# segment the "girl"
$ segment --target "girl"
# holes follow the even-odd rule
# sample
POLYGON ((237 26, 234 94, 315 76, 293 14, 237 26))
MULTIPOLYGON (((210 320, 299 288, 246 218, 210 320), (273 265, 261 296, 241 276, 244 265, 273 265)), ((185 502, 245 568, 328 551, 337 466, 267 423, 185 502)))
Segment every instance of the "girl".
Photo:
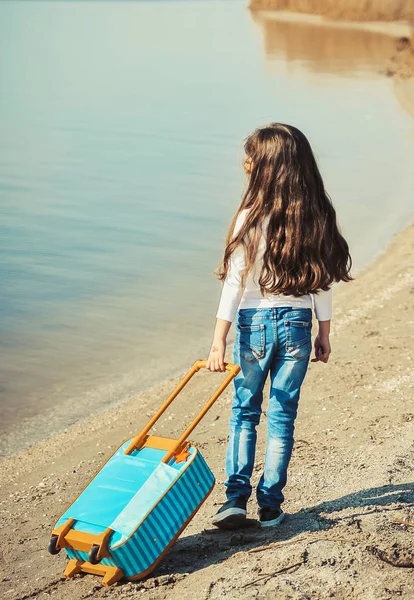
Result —
POLYGON ((270 398, 267 412, 268 436, 263 474, 257 487, 260 526, 276 526, 282 521, 284 514, 281 507, 294 440, 293 435, 300 391, 307 369, 311 352, 312 304, 319 324, 318 333, 314 342, 315 356, 313 361, 327 362, 331 351, 329 338, 332 309, 331 283, 350 280, 351 259, 347 243, 339 231, 335 211, 327 194, 310 145, 304 134, 295 127, 279 123, 273 123, 255 131, 246 141, 244 167, 249 179, 242 201, 231 223, 222 262, 217 274, 223 285, 212 345, 207 365, 210 371, 223 371, 227 335, 237 311, 236 340, 234 346, 234 362, 242 367, 236 378, 226 462, 227 480, 225 484, 227 500, 214 517, 213 524, 224 529, 232 529, 242 526, 246 519, 246 505, 252 491, 250 480, 254 464, 257 426, 260 419, 265 380, 270 374, 270 398))

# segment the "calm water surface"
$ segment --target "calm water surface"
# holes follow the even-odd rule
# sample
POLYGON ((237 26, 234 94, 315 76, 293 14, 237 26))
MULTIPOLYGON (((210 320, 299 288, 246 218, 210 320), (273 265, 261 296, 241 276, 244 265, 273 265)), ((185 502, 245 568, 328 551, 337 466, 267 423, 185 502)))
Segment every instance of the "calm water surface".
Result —
POLYGON ((131 396, 207 354, 220 288, 212 273, 218 261, 228 222, 239 201, 244 183, 241 167, 243 138, 256 126, 271 120, 289 121, 304 129, 312 141, 344 231, 349 240, 357 269, 370 261, 411 217, 410 196, 414 181, 411 165, 414 142, 414 125, 398 106, 390 81, 376 73, 392 51, 393 40, 381 34, 280 22, 263 14, 250 15, 243 2, 190 1, 184 2, 0 2, 0 392, 2 453, 65 426, 98 409, 131 396))

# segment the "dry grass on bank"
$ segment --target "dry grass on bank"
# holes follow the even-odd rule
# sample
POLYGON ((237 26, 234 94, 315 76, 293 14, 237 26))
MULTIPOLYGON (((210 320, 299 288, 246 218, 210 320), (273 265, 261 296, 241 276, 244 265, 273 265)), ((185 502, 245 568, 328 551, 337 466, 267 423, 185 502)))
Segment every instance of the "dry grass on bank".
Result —
POLYGON ((271 9, 304 13, 322 15, 334 19, 369 21, 397 21, 401 20, 414 22, 414 2, 411 0, 251 0, 250 4, 250 8, 255 9, 271 9))

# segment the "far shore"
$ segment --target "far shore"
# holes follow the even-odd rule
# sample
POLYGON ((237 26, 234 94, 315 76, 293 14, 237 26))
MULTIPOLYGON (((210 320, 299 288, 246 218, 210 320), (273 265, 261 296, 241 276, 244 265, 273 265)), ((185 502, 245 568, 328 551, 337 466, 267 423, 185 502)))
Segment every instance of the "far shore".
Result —
POLYGON ((271 10, 267 8, 259 8, 255 9, 266 18, 289 22, 299 22, 314 24, 331 28, 342 28, 359 29, 382 33, 398 38, 405 36, 410 37, 413 28, 409 22, 405 21, 396 22, 394 21, 373 21, 336 20, 323 15, 312 14, 303 12, 293 12, 282 10, 271 10))
POLYGON ((338 21, 369 22, 396 22, 401 21, 414 22, 414 6, 410 0, 372 0, 369 2, 362 2, 359 0, 250 0, 249 8, 253 10, 269 10, 281 12, 284 11, 300 14, 302 13, 316 15, 321 15, 330 19, 338 21))
POLYGON ((305 12, 297 12, 275 9, 269 9, 269 2, 252 2, 250 7, 262 17, 266 19, 290 23, 305 23, 333 29, 352 29, 369 31, 383 34, 395 38, 396 44, 396 51, 389 58, 388 64, 384 64, 383 69, 386 74, 394 79, 394 91, 403 109, 414 118, 414 22, 404 21, 347 20, 342 18, 337 20, 321 14, 312 14, 305 12), (409 47, 405 50, 397 51, 398 43, 401 39, 409 40, 409 47))

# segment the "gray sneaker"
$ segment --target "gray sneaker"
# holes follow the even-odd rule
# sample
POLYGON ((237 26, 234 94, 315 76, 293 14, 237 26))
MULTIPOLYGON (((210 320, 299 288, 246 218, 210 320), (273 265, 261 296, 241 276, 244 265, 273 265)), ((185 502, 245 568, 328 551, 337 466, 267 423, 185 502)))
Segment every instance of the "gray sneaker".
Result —
POLYGON ((226 501, 213 518, 212 523, 214 525, 221 529, 232 530, 245 526, 247 513, 247 502, 242 498, 235 499, 226 501))
POLYGON ((259 508, 259 521, 261 527, 274 527, 279 525, 282 521, 285 515, 282 509, 278 508, 279 509, 265 508, 259 508))

